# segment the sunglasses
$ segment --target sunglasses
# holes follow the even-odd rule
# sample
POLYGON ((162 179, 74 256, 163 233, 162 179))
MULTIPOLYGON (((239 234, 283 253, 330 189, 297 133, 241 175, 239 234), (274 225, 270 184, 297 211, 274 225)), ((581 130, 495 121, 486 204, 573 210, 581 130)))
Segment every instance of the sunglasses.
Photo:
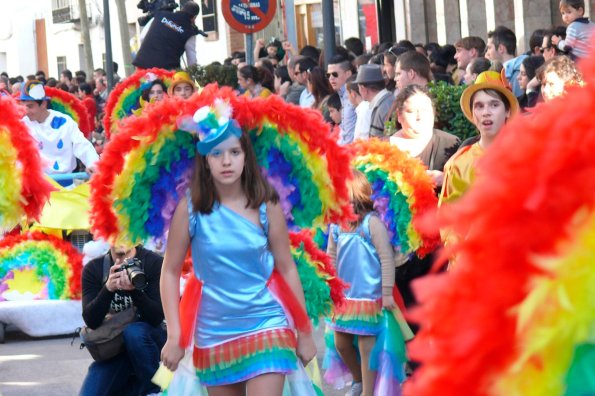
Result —
POLYGON ((396 52, 397 47, 393 46, 394 47, 390 47, 387 51, 386 49, 385 53, 389 53, 397 57, 400 55, 396 52))
POLYGON ((540 52, 542 55, 545 51, 550 49, 554 47, 542 47, 540 48, 540 52))
POLYGON ((336 78, 340 77, 339 76, 338 72, 333 72, 329 73, 326 73, 326 77, 329 78, 332 76, 332 77, 336 78))

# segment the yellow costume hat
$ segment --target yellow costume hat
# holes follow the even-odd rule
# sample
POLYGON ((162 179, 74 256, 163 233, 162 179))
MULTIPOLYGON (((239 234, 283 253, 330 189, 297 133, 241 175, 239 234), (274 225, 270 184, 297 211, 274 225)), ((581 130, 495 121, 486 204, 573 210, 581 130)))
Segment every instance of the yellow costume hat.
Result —
POLYGON ((174 90, 176 86, 182 83, 186 83, 191 85, 193 89, 193 93, 195 93, 197 89, 195 82, 193 81, 188 73, 184 71, 180 71, 180 72, 175 73, 173 77, 172 82, 168 88, 168 95, 172 97, 174 90))
POLYGON ((486 71, 479 74, 474 84, 467 87, 463 92, 460 99, 460 105, 464 114, 470 122, 474 123, 473 118, 473 113, 471 107, 471 99, 475 93, 481 90, 493 89, 504 95, 509 102, 510 116, 511 118, 519 112, 519 105, 517 99, 511 90, 509 84, 504 75, 504 69, 501 74, 495 71, 486 71))

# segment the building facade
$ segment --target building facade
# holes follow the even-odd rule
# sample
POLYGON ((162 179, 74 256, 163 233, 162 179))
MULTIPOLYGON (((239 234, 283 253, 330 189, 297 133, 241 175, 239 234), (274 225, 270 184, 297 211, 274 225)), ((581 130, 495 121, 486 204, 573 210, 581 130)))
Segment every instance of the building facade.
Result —
MULTIPOLYGON (((322 1, 334 1, 336 29, 339 38, 336 42, 341 42, 350 37, 360 37, 368 49, 379 42, 395 42, 404 39, 417 43, 437 42, 442 45, 455 42, 458 38, 473 35, 487 39, 487 32, 499 25, 506 26, 516 32, 518 51, 525 51, 532 32, 537 29, 563 25, 559 10, 559 0, 291 0, 284 3, 293 3, 296 9, 297 43, 322 46, 318 36, 311 34, 312 29, 316 34, 321 27, 318 17, 321 12, 322 1)), ((586 0, 585 5, 587 17, 591 9, 595 9, 595 0, 586 0)))
MULTIPOLYGON (((255 34, 254 38, 289 40, 298 48, 307 44, 323 48, 323 28, 322 1, 333 1, 336 43, 341 43, 349 37, 360 37, 368 49, 381 42, 395 42, 404 38, 416 43, 437 42, 441 44, 453 43, 460 37, 476 35, 486 39, 488 31, 502 24, 515 31, 518 41, 518 51, 524 51, 533 30, 562 24, 557 0, 278 0, 277 15, 267 28, 255 34)), ((33 74, 38 70, 43 70, 51 76, 58 76, 63 69, 87 70, 84 56, 78 0, 20 0, 3 2, 3 11, 0 15, 0 71, 7 71, 11 76, 33 74)), ((220 0, 196 0, 202 6, 196 25, 207 33, 207 38, 199 36, 197 40, 197 57, 200 65, 217 61, 221 62, 233 52, 245 49, 245 36, 233 30, 224 20, 220 0)), ((120 66, 120 75, 124 75, 123 51, 135 52, 138 48, 138 38, 141 28, 137 20, 143 13, 136 8, 137 0, 109 0, 113 58, 120 66), (124 3, 127 17, 126 25, 130 39, 129 43, 122 44, 116 2, 124 3)), ((93 58, 93 68, 104 67, 105 49, 103 0, 86 0, 93 58)), ((587 0, 587 16, 595 6, 595 0, 587 0)))

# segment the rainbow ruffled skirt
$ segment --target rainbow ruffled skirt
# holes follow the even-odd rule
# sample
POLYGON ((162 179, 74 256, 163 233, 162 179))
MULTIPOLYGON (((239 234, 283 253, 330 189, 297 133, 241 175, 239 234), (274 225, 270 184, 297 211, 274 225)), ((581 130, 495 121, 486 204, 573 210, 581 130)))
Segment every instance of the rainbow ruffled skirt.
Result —
POLYGON ((352 334, 368 336, 373 336, 378 334, 382 329, 382 303, 380 299, 376 300, 351 299, 346 298, 343 304, 336 311, 332 323, 328 323, 329 327, 336 331, 352 334))
POLYGON ((194 347, 193 359, 198 378, 204 386, 217 386, 241 382, 265 373, 282 373, 286 374, 297 369, 297 358, 295 353, 296 345, 296 337, 292 329, 273 329, 238 338, 222 344, 207 348, 194 347))

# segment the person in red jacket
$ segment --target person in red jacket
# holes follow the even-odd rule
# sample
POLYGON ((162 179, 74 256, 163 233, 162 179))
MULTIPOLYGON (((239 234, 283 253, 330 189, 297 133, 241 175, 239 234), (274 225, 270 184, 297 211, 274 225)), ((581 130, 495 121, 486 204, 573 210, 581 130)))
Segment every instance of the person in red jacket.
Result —
POLYGON ((93 95, 93 90, 90 84, 86 83, 81 83, 78 87, 78 96, 82 101, 87 110, 88 115, 90 123, 93 127, 94 131, 96 127, 96 115, 97 111, 95 99, 93 95))

